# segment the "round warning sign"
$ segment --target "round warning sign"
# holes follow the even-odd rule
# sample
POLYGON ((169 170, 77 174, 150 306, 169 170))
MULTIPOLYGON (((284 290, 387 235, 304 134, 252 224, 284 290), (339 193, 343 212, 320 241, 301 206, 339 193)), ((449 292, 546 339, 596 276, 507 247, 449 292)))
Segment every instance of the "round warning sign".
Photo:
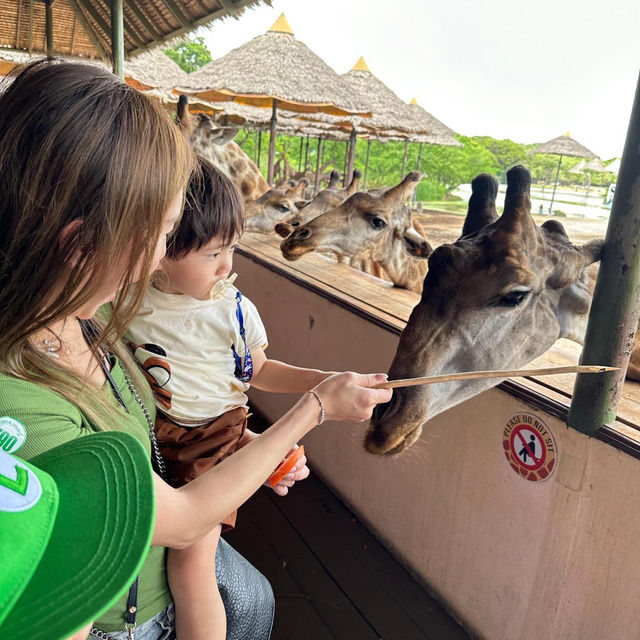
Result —
POLYGON ((506 422, 503 432, 503 447, 506 458, 512 468, 522 477, 530 481, 543 481, 550 477, 555 466, 557 450, 553 436, 544 422, 536 416, 528 413, 520 413, 513 416, 506 422))

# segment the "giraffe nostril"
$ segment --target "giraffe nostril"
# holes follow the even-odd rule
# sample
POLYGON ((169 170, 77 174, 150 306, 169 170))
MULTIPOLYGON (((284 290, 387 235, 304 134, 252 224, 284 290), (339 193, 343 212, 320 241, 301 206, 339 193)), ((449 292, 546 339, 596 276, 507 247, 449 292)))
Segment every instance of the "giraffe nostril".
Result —
POLYGON ((293 234, 296 240, 304 240, 310 237, 312 233, 311 229, 307 227, 302 227, 297 229, 296 229, 293 234))

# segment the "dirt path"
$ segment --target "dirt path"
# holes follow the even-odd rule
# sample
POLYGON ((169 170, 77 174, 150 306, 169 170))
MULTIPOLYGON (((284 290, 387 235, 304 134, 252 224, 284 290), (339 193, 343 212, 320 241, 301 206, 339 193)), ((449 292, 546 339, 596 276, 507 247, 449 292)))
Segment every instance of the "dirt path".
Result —
MULTIPOLYGON (((464 220, 464 216, 445 212, 426 210, 419 214, 415 214, 424 228, 428 238, 434 246, 453 242, 459 237, 464 220)), ((607 225, 607 220, 592 220, 577 218, 533 215, 534 219, 538 225, 551 218, 561 223, 574 243, 583 243, 593 239, 604 238, 607 225)))

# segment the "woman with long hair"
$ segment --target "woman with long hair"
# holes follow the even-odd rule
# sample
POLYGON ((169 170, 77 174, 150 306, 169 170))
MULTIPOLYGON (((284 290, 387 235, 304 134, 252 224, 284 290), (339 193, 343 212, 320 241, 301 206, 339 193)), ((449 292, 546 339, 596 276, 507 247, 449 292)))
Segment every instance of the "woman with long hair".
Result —
MULTIPOLYGON (((165 252, 166 240, 179 218, 194 159, 185 139, 159 106, 107 72, 88 65, 41 62, 26 67, 0 96, 0 418, 6 417, 21 443, 18 455, 27 459, 69 440, 103 430, 121 430, 137 436, 151 454, 149 429, 153 426, 154 404, 148 385, 119 339, 139 306, 151 276, 165 252), (98 308, 113 300, 113 312, 106 321, 99 318, 98 308)), ((172 638, 172 600, 166 583, 165 548, 185 548, 204 536, 256 491, 292 446, 326 415, 327 419, 366 421, 376 403, 389 401, 390 391, 370 389, 385 376, 345 373, 332 376, 305 395, 263 435, 185 487, 175 489, 155 477, 156 520, 152 547, 135 587, 94 624, 102 632, 121 639, 125 628, 136 625, 136 639, 172 638)), ((250 616, 254 594, 248 591, 244 611, 250 616)), ((272 600, 262 611, 268 619, 272 614, 272 600)), ((263 621, 264 636, 268 637, 271 620, 263 621)), ((234 620, 229 620, 228 637, 233 637, 234 620)), ((109 580, 109 575, 97 575, 94 580, 109 580)))

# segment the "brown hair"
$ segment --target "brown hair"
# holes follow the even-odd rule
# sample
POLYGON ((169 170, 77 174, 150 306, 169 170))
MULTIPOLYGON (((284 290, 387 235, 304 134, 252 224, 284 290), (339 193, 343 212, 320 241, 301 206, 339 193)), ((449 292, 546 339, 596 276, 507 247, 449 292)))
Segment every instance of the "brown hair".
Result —
POLYGON ((193 173, 187 191, 185 205, 180 222, 167 248, 167 258, 178 259, 198 250, 210 242, 214 237, 219 236, 225 244, 230 243, 236 235, 241 235, 244 228, 244 204, 237 189, 231 180, 205 158, 197 157, 198 167, 193 173))
POLYGON ((129 373, 141 380, 117 342, 138 309, 150 276, 152 258, 168 207, 186 185, 194 161, 187 142, 160 106, 104 70, 88 65, 41 61, 25 67, 0 96, 0 310, 0 371, 44 385, 67 398, 93 418, 104 417, 111 404, 106 395, 30 344, 32 334, 81 308, 94 295, 115 264, 127 260, 122 289, 109 320, 100 326, 99 344, 117 353, 129 364, 129 373), (76 232, 61 242, 61 231, 79 219, 76 232), (62 267, 74 257, 74 267, 61 283, 62 267))

